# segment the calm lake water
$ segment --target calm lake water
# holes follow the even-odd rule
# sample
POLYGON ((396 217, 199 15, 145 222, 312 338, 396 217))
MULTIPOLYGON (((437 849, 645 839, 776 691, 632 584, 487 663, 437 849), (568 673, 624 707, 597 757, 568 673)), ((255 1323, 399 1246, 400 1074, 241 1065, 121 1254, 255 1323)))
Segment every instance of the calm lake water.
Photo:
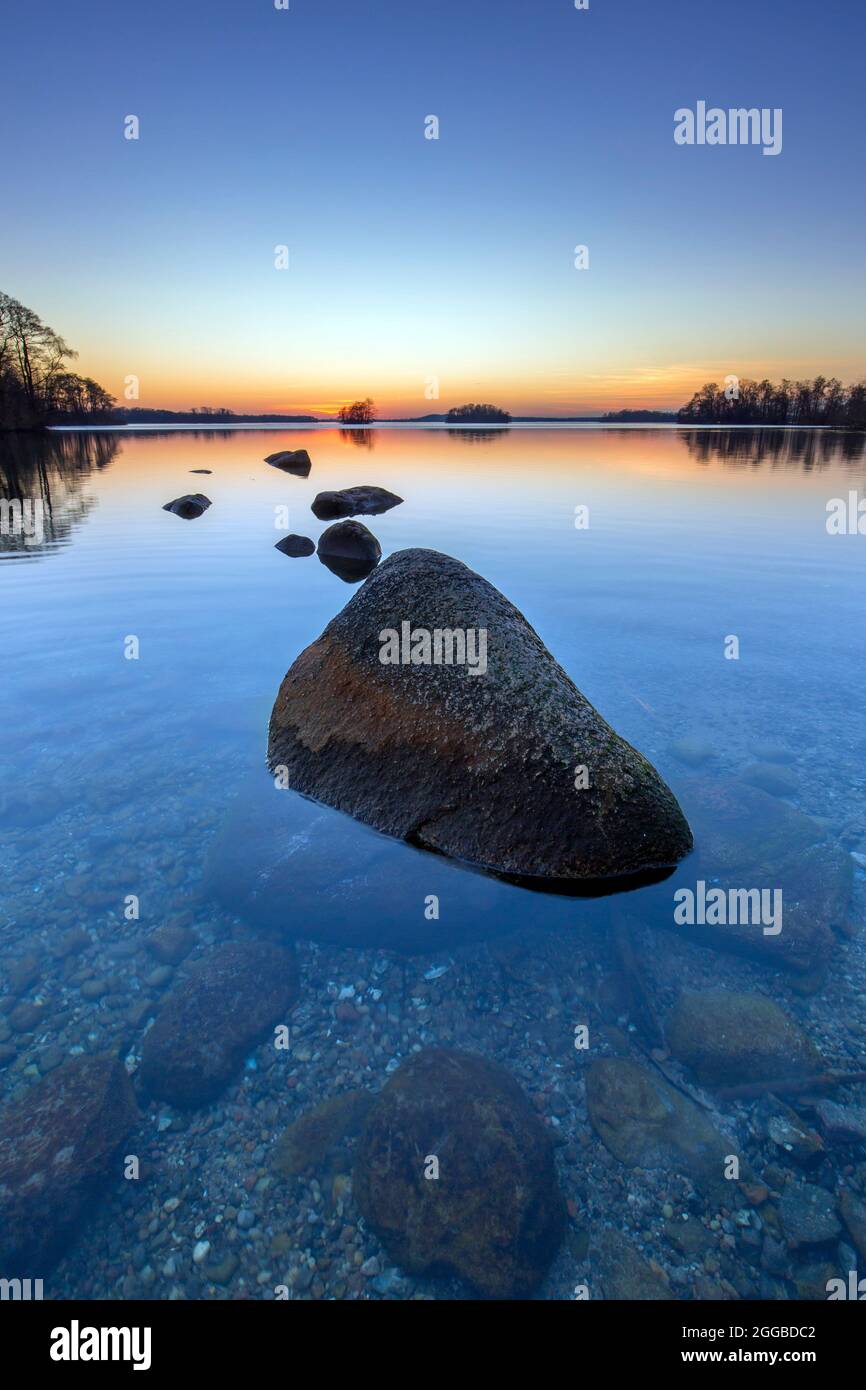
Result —
MULTIPOLYGON (((828 534, 827 503, 866 493, 865 439, 810 432, 538 427, 493 432, 414 428, 67 433, 5 439, 0 447, 0 496, 43 503, 43 536, 0 535, 0 636, 4 657, 0 797, 3 903, 0 967, 36 961, 7 991, 7 1016, 23 1001, 46 1011, 24 1027, 0 1024, 1 1087, 10 1095, 70 1054, 108 1049, 136 1061, 142 1026, 170 983, 129 947, 130 935, 181 917, 215 940, 234 927, 320 942, 324 983, 369 982, 389 948, 412 954, 425 999, 461 944, 548 929, 583 950, 579 929, 605 928, 624 905, 639 922, 644 891, 587 903, 532 893, 430 858, 289 795, 277 811, 264 764, 269 712, 285 671, 355 591, 316 558, 290 559, 273 547, 289 531, 316 538, 326 527, 309 510, 317 492, 374 483, 404 497, 403 505, 366 521, 386 555, 406 547, 430 547, 455 556, 486 577, 521 610, 578 687, 620 734, 646 754, 688 806, 690 788, 746 779, 772 801, 746 804, 747 831, 761 836, 762 804, 806 813, 854 860, 855 910, 865 864, 863 676, 866 653, 866 536, 828 534), (305 479, 264 464, 264 455, 286 449, 309 449, 313 469, 305 479), (163 510, 164 502, 199 490, 213 501, 203 517, 188 522, 163 510), (83 928, 91 944, 73 960, 54 951, 54 938, 83 928), (443 895, 441 921, 427 922, 417 904, 435 891, 443 895), (140 920, 124 920, 129 894, 140 899, 140 920), (352 892, 339 886, 339 866, 356 871, 352 892)), ((845 966, 857 985, 841 1020, 814 994, 804 1006, 775 971, 703 950, 707 986, 727 970, 747 972, 731 981, 788 1002, 853 1064, 860 963, 845 966)), ((87 1245, 62 1264, 65 1292, 140 1294, 141 1264, 110 1248, 106 1215, 95 1214, 87 1245)), ((467 990, 470 1039, 483 1051, 491 982, 470 960, 467 990)), ((489 1050, 526 1081, 534 1064, 543 1090, 549 1059, 528 1060, 514 1034, 492 1032, 489 1050)), ((182 1275, 162 1275, 163 1250, 143 1266, 157 1271, 149 1296, 168 1297, 182 1275)), ((308 1105, 328 1093, 325 1079, 301 1087, 308 1105)), ((566 1266, 554 1297, 567 1296, 575 1271, 566 1266)), ((399 1061, 399 1018, 389 1046, 399 1061)), ((207 1296, 193 1281, 185 1296, 207 1296)))

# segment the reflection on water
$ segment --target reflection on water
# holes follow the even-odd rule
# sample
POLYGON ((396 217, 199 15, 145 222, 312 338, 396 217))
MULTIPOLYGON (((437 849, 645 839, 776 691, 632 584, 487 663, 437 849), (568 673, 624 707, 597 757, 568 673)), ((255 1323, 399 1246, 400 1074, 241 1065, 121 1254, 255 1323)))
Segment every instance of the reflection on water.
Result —
POLYGON ((86 493, 85 484, 93 472, 106 468, 117 454, 118 442, 114 435, 102 434, 14 433, 0 433, 0 559, 12 554, 33 557, 68 541, 73 530, 85 519, 94 503, 94 498, 86 493))
POLYGON ((339 433, 341 437, 345 442, 371 451, 375 445, 375 430, 357 427, 353 429, 341 429, 339 433))
POLYGON ((460 440, 468 444, 474 444, 487 443, 507 434, 508 430, 503 428, 493 429, 473 428, 466 427, 458 429, 448 429, 449 438, 460 440))
MULTIPOLYGON (((280 1283, 295 1297, 473 1296, 470 1285, 411 1268, 361 1220, 351 1184, 358 1140, 346 1124, 288 1181, 271 1170, 275 1143, 300 1114, 348 1093, 377 1092, 404 1061, 436 1045, 485 1054, 516 1078, 555 1144, 556 1179, 574 1214, 538 1293, 563 1300, 586 1281, 596 1297, 826 1298, 825 1281, 852 1268, 857 1213, 866 1201, 862 1082, 804 1089, 803 1074, 862 1070, 866 973, 861 926, 866 892, 866 733, 863 726, 865 537, 827 533, 827 503, 865 485, 864 437, 812 431, 378 428, 363 443, 357 430, 191 430, 0 437, 1 498, 42 502, 46 529, 39 545, 1 536, 0 822, 0 1141, 12 1099, 41 1086, 94 1054, 125 1060, 142 1114, 119 1152, 148 1154, 147 1184, 100 1172, 69 1251, 45 1275, 46 1297, 271 1298, 280 1283), (576 900, 495 880, 389 839, 276 787, 265 769, 268 717, 285 672, 350 597, 340 578, 312 561, 289 565, 274 544, 289 531, 321 538, 311 505, 318 493, 368 483, 406 499, 375 520, 383 555, 415 545, 445 550, 484 575, 524 613, 566 672, 620 734, 649 758, 682 801, 697 848, 669 880, 606 898, 576 900), (231 1062, 219 1100, 184 1113, 139 1078, 150 1025, 192 967, 228 941, 297 943, 301 994, 285 1019, 260 1018, 261 985, 203 1024, 204 1052, 231 1062), (782 893, 784 920, 714 921, 705 904, 713 889, 731 906, 741 893, 782 893), (208 469, 209 508, 191 528, 162 510, 166 499, 189 491, 191 469, 208 469), (309 479, 264 464, 274 450, 301 448, 313 458, 309 479), (742 1159, 744 1181, 719 1184, 712 1158, 719 1146, 742 1159), (674 921, 674 892, 684 893, 692 918, 674 921), (240 1050, 207 1045, 240 1028, 240 1050), (291 1046, 277 1052, 272 1029, 285 1021, 291 1046)), ((41 1192, 38 1228, 63 1219, 55 1189, 41 1192)), ((190 1063, 194 1039, 180 1031, 174 1061, 190 1063)), ((9 1221, 0 1224, 0 1274, 8 1268, 9 1221)))
POLYGON ((691 455, 701 462, 718 459, 733 465, 742 465, 801 468, 807 471, 840 462, 862 463, 866 449, 866 438, 862 433, 803 429, 737 429, 695 430, 687 429, 679 433, 691 455))

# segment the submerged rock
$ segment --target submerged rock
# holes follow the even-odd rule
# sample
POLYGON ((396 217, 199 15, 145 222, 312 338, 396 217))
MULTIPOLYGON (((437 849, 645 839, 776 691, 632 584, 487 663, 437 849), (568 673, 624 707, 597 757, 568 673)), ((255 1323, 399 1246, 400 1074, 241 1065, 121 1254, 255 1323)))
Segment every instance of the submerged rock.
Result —
POLYGON ((614 1156, 629 1167, 659 1168, 684 1174, 705 1191, 718 1196, 732 1188, 724 1177, 726 1156, 736 1152, 731 1140, 718 1131, 699 1106, 667 1082, 660 1074, 626 1058, 598 1058, 586 1073, 587 1110, 593 1127, 614 1156))
POLYGON ((816 1104, 815 1110, 822 1128, 829 1141, 836 1143, 859 1143, 866 1142, 866 1106, 844 1105, 824 1098, 816 1104))
POLYGON ((833 929, 847 929, 853 880, 852 860, 842 847, 826 839, 824 828, 810 817, 773 796, 740 781, 702 779, 683 783, 679 790, 695 836, 696 853, 665 885, 648 888, 642 896, 642 919, 648 926, 668 928, 694 943, 757 958, 819 981, 834 946, 833 929), (680 891, 687 890, 697 906, 700 882, 708 891, 721 889, 725 899, 724 920, 713 920, 716 914, 694 912, 694 920, 678 924, 674 915, 680 891), (766 906, 772 916, 775 905, 781 906, 780 931, 775 923, 761 920, 766 906), (767 890, 763 905, 753 893, 751 904, 737 896, 752 890, 767 890))
POLYGON ((674 1056, 693 1069, 703 1083, 722 1086, 740 1083, 804 1077, 821 1071, 824 1065, 821 1056, 801 1028, 771 999, 755 993, 736 993, 722 989, 687 993, 677 1001, 666 1029, 667 1042, 674 1056))
POLYGON ((181 1107, 195 1107, 212 1101, 234 1077, 253 1046, 277 1023, 285 1021, 298 996, 298 971, 294 951, 268 943, 230 942, 214 947, 191 967, 183 980, 170 991, 143 1042, 140 1075, 149 1094, 181 1107))
POLYGON ((309 475, 311 468, 311 459, 306 448, 292 451, 280 451, 267 456, 264 461, 273 466, 296 475, 305 477, 309 475))
POLYGON ((785 1236, 790 1247, 821 1244, 836 1238, 841 1229, 837 1214, 837 1201, 833 1194, 822 1187, 806 1183, 790 1182, 786 1187, 779 1204, 779 1215, 785 1236))
POLYGON ((799 789, 799 779, 789 768, 771 763, 756 763, 743 770, 741 777, 743 781, 773 796, 784 798, 796 797, 799 789))
POLYGON ((605 1230, 593 1239, 592 1253, 594 1274, 598 1279, 605 1300, 638 1301, 668 1301, 674 1297, 662 1278, 625 1236, 615 1230, 605 1230))
POLYGON ((674 795, 648 761, 616 734, 571 682, 522 615, 493 586, 455 559, 427 549, 392 554, 288 671, 274 705, 269 733, 269 764, 286 766, 290 785, 393 836, 503 874, 618 887, 633 876, 665 873, 692 848, 691 833, 674 795), (576 789, 576 768, 585 767, 588 785, 576 789))
POLYGON ((347 582, 358 582, 368 576, 381 559, 381 549, 377 540, 363 524, 355 521, 342 521, 328 528, 322 533, 318 545, 318 557, 324 565, 347 582))
POLYGON ((315 553, 316 546, 310 538, 291 533, 275 544, 275 548, 290 557, 296 558, 309 556, 315 553))
POLYGON ((122 1180, 120 1147, 139 1116, 130 1080, 122 1064, 114 1057, 83 1056, 71 1058, 0 1111, 0 1264, 4 1277, 43 1277, 72 1237, 89 1202, 114 1179, 122 1180))
POLYGON ((311 509, 319 520, 329 520, 360 515, 375 515, 380 514, 402 503, 403 499, 388 490, 376 486, 363 485, 338 491, 326 491, 318 494, 311 505, 311 509))
POLYGON ((695 735, 690 735, 677 740, 671 745, 670 752, 681 762, 693 767, 698 767, 716 757, 716 752, 710 741, 695 735))
POLYGON ((862 1257, 866 1258, 866 1201, 858 1197, 847 1188, 842 1188, 839 1197, 839 1212, 846 1228, 858 1252, 862 1257))
POLYGON ((327 1099, 297 1118, 284 1133, 275 1148, 272 1166, 284 1177, 294 1177, 308 1169, 319 1171, 347 1141, 357 1137, 373 1103, 373 1094, 362 1090, 353 1090, 327 1099))
POLYGON ((164 504, 163 509, 181 517, 185 519, 194 519, 201 516, 212 504, 210 500, 204 494, 198 493, 175 498, 171 503, 164 504))
POLYGON ((366 1222, 379 1235, 393 1260, 410 1273, 453 1271, 488 1298, 528 1297, 542 1279, 558 1247, 564 1225, 564 1203, 557 1184, 551 1140, 523 1092, 509 1072, 485 1058, 449 1049, 429 1048, 411 1057, 396 1071, 375 1102, 361 1136, 353 1183, 355 1196, 366 1222))

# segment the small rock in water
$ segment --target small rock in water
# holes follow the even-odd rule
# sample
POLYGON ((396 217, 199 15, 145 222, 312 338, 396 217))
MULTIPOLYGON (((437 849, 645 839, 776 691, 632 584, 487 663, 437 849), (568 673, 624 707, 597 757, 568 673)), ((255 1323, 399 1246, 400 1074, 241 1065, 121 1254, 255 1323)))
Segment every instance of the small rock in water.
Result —
POLYGON ((146 948, 164 965, 179 965, 195 946, 195 937, 192 931, 187 928, 167 924, 153 930, 145 939, 146 948))
POLYGON ((768 1097, 761 1103, 756 1116, 757 1124, 776 1147, 783 1151, 790 1160, 802 1166, 812 1166, 824 1151, 824 1146, 820 1136, 803 1122, 795 1111, 776 1098, 768 1097))
POLYGON ((671 1300, 673 1295, 660 1275, 621 1232, 606 1229, 594 1238, 592 1250, 592 1260, 606 1300, 643 1301, 651 1300, 664 1301, 671 1300))
POLYGON ((319 520, 331 520, 359 515, 373 515, 380 514, 402 503, 403 499, 385 489, 367 485, 363 485, 339 491, 327 491, 318 494, 310 507, 319 520))
POLYGON ((810 1184, 793 1182, 788 1184, 779 1204, 779 1214, 784 1232, 790 1246, 820 1244, 836 1238, 842 1228, 836 1214, 836 1198, 823 1188, 810 1184))
POLYGON ((774 796, 785 798, 795 797, 799 789, 799 781, 796 775, 785 767, 768 763, 756 763, 746 768, 740 775, 742 780, 774 796))
POLYGON ((732 1141, 715 1128, 704 1110, 664 1080, 658 1072, 625 1058, 600 1058, 591 1065, 586 1075, 587 1110, 593 1127, 612 1154, 627 1166, 681 1172, 714 1198, 723 1195, 729 1186, 724 1179, 724 1158, 733 1151, 732 1141))
POLYGON ((285 555, 293 558, 306 557, 315 553, 316 546, 310 538, 295 534, 290 534, 276 543, 275 548, 285 555))
POLYGON ((806 982, 819 979, 834 946, 833 928, 846 931, 851 920, 850 902, 853 883, 853 863, 849 852, 827 837, 823 825, 784 802, 738 779, 688 779, 677 789, 695 832, 696 854, 677 869, 669 882, 643 890, 642 917, 646 925, 675 931, 680 937, 714 949, 752 956, 801 974, 806 982), (724 912, 718 916, 692 911, 691 920, 675 924, 672 904, 685 896, 695 909, 701 883, 706 894, 721 891, 724 912))
POLYGON ((122 1172, 116 1155, 139 1114, 131 1084, 121 1061, 112 1057, 80 1056, 67 1061, 0 1111, 0 1269, 17 1277, 44 1276, 70 1239, 89 1200, 122 1172))
POLYGON ((381 558, 381 549, 374 535, 361 523, 352 520, 339 522, 325 530, 320 537, 318 547, 318 557, 326 567, 346 582, 356 583, 367 577, 378 564, 381 558))
POLYGON ((202 493, 181 496, 164 505, 163 509, 185 519, 194 519, 199 517, 212 505, 210 500, 202 493))
POLYGON ((755 746, 752 751, 759 763, 791 763, 796 761, 796 754, 789 748, 779 744, 769 743, 755 746))
POLYGON ((143 1043, 140 1076, 149 1094, 181 1107, 195 1107, 212 1101, 243 1066, 244 1059, 254 1044, 277 1022, 284 1022, 298 997, 298 972, 294 951, 266 943, 229 942, 213 948, 190 968, 185 979, 171 990, 143 1043))
POLYGON ((292 451, 282 451, 266 456, 265 462, 284 471, 300 476, 307 477, 311 469, 311 459, 306 448, 292 451))
POLYGON ((320 1170, 328 1158, 349 1139, 357 1136, 373 1102, 370 1092, 355 1090, 328 1098, 304 1113, 291 1124, 277 1144, 273 1160, 276 1171, 287 1178, 296 1176, 308 1169, 320 1170))
POLYGON ((832 1141, 845 1143, 866 1141, 866 1106, 842 1105, 823 1098, 816 1106, 816 1113, 825 1135, 832 1141))
POLYGON ((18 995, 23 993, 39 979, 41 972, 40 960, 35 954, 31 953, 11 960, 6 966, 5 971, 11 994, 18 995))
POLYGON ((839 1201, 839 1212, 849 1234, 861 1257, 866 1258, 866 1201, 858 1197, 847 1189, 843 1189, 840 1194, 839 1201))
POLYGON ((714 748, 705 740, 694 736, 682 738, 671 745, 671 753, 680 761, 691 767, 696 767, 700 766, 716 756, 714 748))
POLYGON ((801 1028, 771 999, 763 995, 722 990, 683 993, 675 1006, 666 1029, 668 1046, 675 1057, 690 1067, 703 1083, 720 1086, 805 1076, 822 1071, 823 1059, 801 1028))

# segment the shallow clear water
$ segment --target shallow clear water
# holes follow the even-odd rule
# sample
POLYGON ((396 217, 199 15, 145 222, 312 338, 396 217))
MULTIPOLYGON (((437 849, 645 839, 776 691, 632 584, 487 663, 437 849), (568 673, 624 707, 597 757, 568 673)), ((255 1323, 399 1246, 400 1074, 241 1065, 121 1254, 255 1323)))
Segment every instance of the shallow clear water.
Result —
MULTIPOLYGON (((522 611, 578 687, 620 733, 650 758, 687 805, 691 781, 727 783, 752 766, 789 769, 783 803, 815 817, 846 850, 866 854, 863 814, 866 536, 828 534, 826 504, 866 485, 864 439, 812 433, 652 429, 535 428, 493 432, 382 428, 371 433, 330 430, 60 434, 3 443, 1 493, 44 502, 44 537, 30 545, 22 535, 0 535, 0 636, 3 651, 1 811, 4 899, 0 965, 50 947, 51 934, 84 927, 95 943, 94 976, 117 970, 124 957, 124 898, 137 894, 145 927, 208 900, 224 856, 219 912, 242 908, 244 864, 274 861, 268 835, 271 784, 264 767, 269 712, 285 670, 355 591, 313 558, 289 559, 273 547, 290 530, 316 539, 325 526, 309 510, 316 492, 364 483, 389 488, 404 504, 367 521, 386 555, 403 547, 427 546, 456 556, 497 586, 522 611), (283 448, 308 448, 314 464, 306 480, 267 466, 262 456, 283 448), (214 505, 189 522, 162 510, 169 499, 201 489, 214 505), (739 659, 725 658, 730 636, 739 641, 739 659), (588 527, 574 525, 579 507, 589 508, 588 527), (124 655, 134 636, 139 659, 124 655)), ((529 892, 428 857, 294 798, 296 822, 273 836, 300 834, 305 850, 275 913, 272 901, 240 914, 247 926, 351 946, 422 951, 425 970, 461 941, 516 931, 604 926, 624 901, 634 917, 657 910, 659 888, 584 903, 529 892), (355 855, 368 869, 372 890, 317 912, 317 895, 336 857, 355 855), (439 924, 425 923, 417 903, 440 890, 444 906, 439 924), (293 890, 301 907, 285 909, 293 890)), ((63 1029, 12 1030, 0 1082, 9 1093, 36 1074, 45 1047, 136 1050, 120 986, 89 1005, 69 1000, 77 979, 44 971, 24 997, 64 1004, 63 1029)), ((134 964, 126 997, 159 995, 134 964)), ((760 986, 781 997, 786 986, 769 974, 760 986)))

